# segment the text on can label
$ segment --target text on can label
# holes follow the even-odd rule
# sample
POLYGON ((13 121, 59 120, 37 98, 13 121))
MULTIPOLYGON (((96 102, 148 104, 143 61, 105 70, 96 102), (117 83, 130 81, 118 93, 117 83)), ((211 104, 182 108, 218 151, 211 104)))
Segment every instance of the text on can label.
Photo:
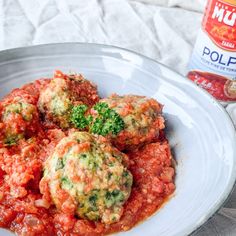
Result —
POLYGON ((222 65, 230 66, 232 65, 236 65, 236 57, 231 56, 229 57, 223 54, 216 51, 212 51, 207 47, 205 46, 203 50, 202 55, 204 57, 208 57, 212 62, 216 62, 222 65))

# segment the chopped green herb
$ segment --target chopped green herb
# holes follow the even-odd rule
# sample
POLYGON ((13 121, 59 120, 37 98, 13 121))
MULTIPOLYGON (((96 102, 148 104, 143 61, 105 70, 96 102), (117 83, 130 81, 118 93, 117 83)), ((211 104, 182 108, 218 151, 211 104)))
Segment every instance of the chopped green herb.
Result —
POLYGON ((89 201, 92 205, 96 205, 96 200, 97 202, 98 196, 95 194, 89 197, 89 201))
POLYGON ((98 134, 104 136, 109 135, 107 134, 117 135, 120 131, 124 129, 124 121, 116 111, 110 108, 109 108, 108 104, 101 102, 102 103, 97 103, 94 107, 94 111, 95 109, 98 113, 98 117, 96 117, 95 121, 92 122, 90 129, 91 133, 98 134))
POLYGON ((56 171, 63 168, 64 166, 64 164, 63 159, 58 159, 55 170, 56 171))
POLYGON ((4 141, 4 144, 7 146, 11 146, 17 144, 19 140, 24 138, 24 134, 23 133, 17 134, 10 134, 12 133, 8 134, 4 141))
POLYGON ((73 188, 73 184, 72 183, 68 178, 69 177, 62 177, 61 182, 61 184, 62 188, 66 189, 70 189, 73 188))
POLYGON ((108 104, 104 103, 105 102, 100 102, 95 105, 94 108, 98 113, 98 115, 94 120, 91 115, 86 115, 88 108, 86 105, 78 105, 72 108, 71 116, 70 120, 73 125, 77 128, 82 129, 89 128, 89 131, 94 134, 98 134, 104 136, 109 135, 107 134, 117 135, 120 131, 124 129, 124 121, 116 111, 110 108, 109 108, 108 104))
POLYGON ((125 198, 123 193, 119 190, 114 190, 111 192, 107 191, 106 195, 105 196, 106 200, 105 201, 106 206, 109 207, 110 207, 116 204, 116 203, 120 203, 124 201, 124 197, 125 198))
POLYGON ((83 159, 87 158, 87 155, 86 154, 82 154, 79 156, 83 159))
POLYGON ((108 180, 110 180, 113 174, 112 173, 108 173, 108 178, 107 176, 108 180))
POLYGON ((84 105, 79 105, 75 106, 72 108, 71 117, 70 119, 72 123, 75 127, 80 129, 84 129, 91 123, 92 119, 92 117, 90 116, 85 116, 85 114, 88 108, 87 106, 83 104, 84 105))

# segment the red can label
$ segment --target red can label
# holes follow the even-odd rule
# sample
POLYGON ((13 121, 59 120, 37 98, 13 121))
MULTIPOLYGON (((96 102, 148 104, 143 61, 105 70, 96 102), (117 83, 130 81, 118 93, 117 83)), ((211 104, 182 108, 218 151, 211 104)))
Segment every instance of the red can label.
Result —
POLYGON ((212 0, 210 4, 208 4, 208 6, 206 10, 202 24, 202 28, 206 31, 209 36, 217 45, 223 49, 232 51, 236 51, 236 1, 228 0, 229 1, 217 0, 212 0))
POLYGON ((198 85, 205 89, 206 90, 217 99, 221 101, 228 101, 228 102, 232 101, 236 101, 236 85, 235 81, 228 80, 227 78, 219 75, 207 72, 196 71, 192 71, 188 73, 188 78, 193 81, 198 85))

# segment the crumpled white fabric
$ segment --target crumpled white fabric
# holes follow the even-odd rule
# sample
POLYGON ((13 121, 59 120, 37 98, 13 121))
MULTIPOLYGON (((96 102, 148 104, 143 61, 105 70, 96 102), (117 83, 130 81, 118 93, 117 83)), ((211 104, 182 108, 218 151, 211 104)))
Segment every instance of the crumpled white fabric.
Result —
MULTIPOLYGON (((57 0, 36 0, 32 1, 28 0, 0 0, 0 50, 8 48, 18 47, 39 44, 61 42, 91 42, 115 45, 136 51, 154 59, 170 67, 183 75, 187 74, 187 66, 202 18, 202 14, 207 0, 57 0)), ((232 196, 222 209, 198 231, 193 234, 196 236, 232 236, 236 235, 236 189, 232 196)), ((236 105, 232 104, 226 108, 236 123, 236 105)))
POLYGON ((159 6, 172 7, 180 7, 180 8, 194 11, 198 11, 202 12, 203 11, 206 4, 206 0, 193 0, 195 1, 189 0, 190 1, 186 0, 135 0, 133 1, 138 1, 149 4, 155 4, 159 6))
MULTIPOLYGON (((1 34, 0 41, 0 49, 10 48, 35 44, 76 41, 81 42, 92 42, 110 44, 127 48, 138 52, 155 59, 173 68, 184 75, 187 71, 186 68, 202 17, 201 13, 187 10, 192 4, 187 3, 195 1, 182 0, 178 2, 177 0, 168 1, 160 0, 158 5, 158 0, 150 0, 151 4, 143 3, 140 1, 116 0, 62 0, 58 1, 50 0, 36 0, 32 1, 24 0, 10 0, 6 1, 0 0, 0 30, 1 34), (178 8, 171 8, 167 6, 184 6, 186 9, 178 8)), ((195 7, 200 0, 196 0, 195 7)))

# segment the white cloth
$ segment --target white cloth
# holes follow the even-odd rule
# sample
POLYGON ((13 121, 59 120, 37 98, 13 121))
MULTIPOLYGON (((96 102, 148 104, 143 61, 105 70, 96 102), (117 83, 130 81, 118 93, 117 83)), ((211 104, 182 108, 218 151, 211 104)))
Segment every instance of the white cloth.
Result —
MULTIPOLYGON (((63 42, 91 42, 109 44, 119 46, 133 50, 155 59, 160 62, 185 75, 187 71, 187 65, 195 41, 202 17, 202 13, 206 0, 56 0, 36 0, 32 1, 28 0, 0 0, 0 50, 2 49, 46 43, 63 42)), ((236 235, 236 190, 233 195, 222 209, 197 232, 194 233, 195 236, 217 235, 218 236, 231 236, 236 235)), ((236 122, 236 109, 234 104, 226 108, 236 122)))

